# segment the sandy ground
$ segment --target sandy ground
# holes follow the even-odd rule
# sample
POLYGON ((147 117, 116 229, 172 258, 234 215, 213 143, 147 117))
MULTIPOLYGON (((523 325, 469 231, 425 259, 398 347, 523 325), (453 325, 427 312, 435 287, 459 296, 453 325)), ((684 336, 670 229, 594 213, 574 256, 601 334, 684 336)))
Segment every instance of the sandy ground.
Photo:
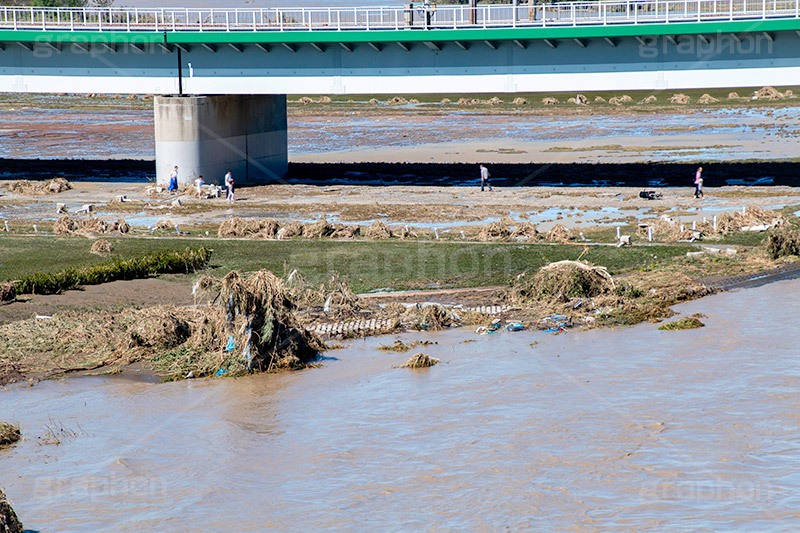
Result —
POLYGON ((123 217, 136 228, 145 229, 165 219, 184 225, 218 224, 230 217, 274 217, 282 221, 296 220, 310 221, 325 217, 334 222, 370 223, 377 219, 393 224, 443 228, 485 224, 493 220, 508 217, 535 223, 546 229, 559 222, 573 228, 630 223, 666 214, 689 221, 751 206, 774 209, 800 204, 800 190, 788 187, 725 187, 706 189, 706 198, 694 199, 691 188, 659 188, 664 197, 658 200, 639 199, 639 188, 621 187, 577 187, 563 188, 545 187, 499 188, 481 193, 479 187, 342 186, 274 185, 239 189, 236 203, 231 204, 222 199, 197 200, 186 194, 174 196, 161 195, 154 199, 145 195, 145 187, 140 184, 76 182, 73 190, 58 194, 32 198, 9 193, 0 180, 0 219, 29 223, 56 219, 55 203, 63 203, 72 214, 86 204, 94 204, 97 216, 111 221, 123 217), (132 202, 120 204, 110 202, 123 195, 132 202), (169 207, 174 198, 180 198, 183 204, 180 208, 169 207))

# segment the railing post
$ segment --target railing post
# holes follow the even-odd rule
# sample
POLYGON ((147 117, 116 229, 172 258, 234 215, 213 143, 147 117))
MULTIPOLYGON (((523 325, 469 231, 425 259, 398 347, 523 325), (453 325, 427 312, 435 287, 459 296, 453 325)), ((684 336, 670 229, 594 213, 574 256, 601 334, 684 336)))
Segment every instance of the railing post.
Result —
MULTIPOLYGON (((230 13, 227 9, 225 12, 226 28, 226 32, 230 32, 230 22, 229 15, 230 13)), ((212 13, 212 24, 213 22, 213 11, 212 13)))
POLYGON ((729 20, 732 21, 733 19, 733 0, 729 0, 729 20))
POLYGON ((571 2, 570 7, 570 12, 572 24, 572 26, 576 26, 577 25, 575 8, 575 4, 571 2))
POLYGON ((700 22, 701 20, 701 0, 697 0, 697 21, 700 22))
POLYGON ((766 18, 766 0, 762 0, 762 20, 766 18))

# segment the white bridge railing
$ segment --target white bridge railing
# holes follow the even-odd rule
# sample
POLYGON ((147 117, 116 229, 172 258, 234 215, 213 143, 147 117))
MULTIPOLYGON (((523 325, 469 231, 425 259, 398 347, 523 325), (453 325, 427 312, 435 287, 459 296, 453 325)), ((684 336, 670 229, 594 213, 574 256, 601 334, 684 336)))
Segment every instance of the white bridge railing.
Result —
POLYGON ((313 31, 437 29, 572 26, 750 20, 781 18, 800 18, 800 0, 637 0, 557 3, 528 5, 527 0, 520 0, 519 5, 484 5, 474 9, 461 5, 440 6, 416 4, 411 9, 403 7, 217 9, 181 8, 64 8, 0 7, 0 30, 169 32, 190 31, 313 31))

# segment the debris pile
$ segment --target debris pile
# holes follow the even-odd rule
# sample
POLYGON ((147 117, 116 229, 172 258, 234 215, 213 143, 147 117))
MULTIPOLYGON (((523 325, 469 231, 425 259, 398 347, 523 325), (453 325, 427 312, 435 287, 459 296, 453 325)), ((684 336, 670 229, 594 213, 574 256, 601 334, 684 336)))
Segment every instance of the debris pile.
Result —
POLYGON ((767 86, 762 88, 755 92, 754 97, 755 100, 768 100, 772 101, 777 100, 782 100, 786 98, 784 94, 774 88, 775 87, 767 86))
POLYGON ((511 232, 506 224, 500 221, 495 221, 481 228, 478 237, 480 241, 486 241, 504 239, 508 238, 511 234, 511 232))
POLYGON ((122 219, 110 224, 100 219, 92 217, 85 219, 73 219, 68 215, 63 215, 58 219, 54 225, 54 233, 57 235, 86 235, 103 234, 115 232, 122 234, 127 234, 130 230, 130 225, 122 219))
POLYGON ((90 249, 90 253, 103 256, 111 253, 113 249, 112 244, 108 241, 103 239, 99 239, 94 241, 90 249))
POLYGON ((0 447, 15 443, 20 440, 21 436, 20 428, 18 426, 5 422, 0 422, 0 447))
POLYGON ((228 372, 241 372, 247 370, 267 371, 278 368, 298 368, 314 358, 324 347, 321 341, 300 326, 295 315, 295 304, 283 282, 270 272, 262 270, 244 278, 238 271, 233 271, 221 279, 205 276, 198 281, 198 288, 213 295, 219 305, 207 307, 201 324, 196 324, 187 342, 191 342, 193 338, 209 342, 213 351, 223 350, 229 354, 226 358, 228 372), (219 339, 226 339, 225 343, 219 343, 219 339))
POLYGON ((376 220, 369 227, 366 232, 366 237, 373 240, 386 239, 392 238, 393 234, 389 227, 382 221, 376 220))
POLYGON ((690 100, 689 96, 682 93, 676 93, 678 94, 675 94, 670 98, 670 102, 674 104, 689 104, 690 100))
POLYGON ((767 240, 767 252, 770 258, 774 260, 786 256, 796 256, 800 255, 800 231, 787 229, 786 230, 770 233, 767 240))
POLYGON ((396 96, 388 100, 387 104, 390 105, 403 105, 408 104, 408 100, 404 98, 397 96, 396 96))
POLYGON ((584 94, 578 94, 574 97, 568 98, 568 102, 573 104, 580 105, 589 105, 589 101, 584 94))
POLYGON ((720 101, 718 99, 713 97, 709 94, 705 93, 698 99, 697 103, 700 104, 707 104, 716 103, 720 101))
POLYGON ((0 491, 0 532, 5 533, 23 533, 24 529, 23 525, 18 518, 5 494, 1 488, 0 491))
POLYGON ((438 359, 432 358, 427 355, 428 354, 418 353, 413 356, 406 361, 400 368, 409 368, 413 369, 426 368, 432 367, 440 362, 438 359))
POLYGON ((57 194, 73 188, 67 179, 60 177, 56 177, 48 182, 37 182, 26 180, 13 181, 8 185, 8 189, 13 193, 29 196, 41 196, 49 194, 57 194))
POLYGON ((559 100, 553 97, 546 97, 542 99, 542 104, 545 105, 554 105, 559 104, 559 100))
POLYGON ((309 238, 321 238, 330 237, 336 231, 333 225, 325 219, 322 219, 314 223, 306 225, 303 230, 303 236, 309 238))
POLYGON ((658 327, 658 330, 669 331, 678 330, 694 329, 706 326, 703 322, 699 320, 699 316, 694 315, 689 317, 683 317, 677 320, 663 324, 658 327))
POLYGON ((224 221, 219 227, 218 232, 218 237, 249 237, 271 239, 276 237, 279 229, 279 223, 275 220, 270 218, 264 219, 244 219, 237 217, 233 217, 224 221))
POLYGON ((512 104, 515 105, 524 105, 528 104, 528 102, 525 98, 519 97, 517 97, 513 99, 512 104))
POLYGON ((649 104, 656 103, 658 98, 654 95, 650 95, 644 99, 639 103, 644 104, 649 104))
POLYGON ((587 262, 567 260, 551 263, 541 268, 535 273, 527 272, 521 275, 512 286, 509 295, 512 302, 518 305, 528 305, 546 302, 566 302, 573 298, 593 298, 613 291, 615 287, 613 279, 604 267, 595 266, 587 262))
POLYGON ((572 238, 571 232, 565 226, 560 224, 556 224, 546 235, 546 240, 550 242, 563 243, 569 242, 572 238))

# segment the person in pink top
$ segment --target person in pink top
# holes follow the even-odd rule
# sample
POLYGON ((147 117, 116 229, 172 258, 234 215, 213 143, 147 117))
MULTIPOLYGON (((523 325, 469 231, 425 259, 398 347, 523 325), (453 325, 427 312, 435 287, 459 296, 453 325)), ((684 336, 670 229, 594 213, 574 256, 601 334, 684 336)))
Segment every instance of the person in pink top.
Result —
POLYGON ((696 172, 694 183, 696 188, 694 193, 695 198, 700 198, 704 196, 703 189, 703 181, 702 174, 703 168, 699 167, 696 172))

